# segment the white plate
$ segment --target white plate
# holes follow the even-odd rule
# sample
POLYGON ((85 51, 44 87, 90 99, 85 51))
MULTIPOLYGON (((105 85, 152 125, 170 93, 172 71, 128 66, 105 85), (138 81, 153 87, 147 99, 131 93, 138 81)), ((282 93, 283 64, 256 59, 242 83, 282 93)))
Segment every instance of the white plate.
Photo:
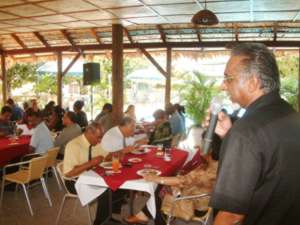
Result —
POLYGON ((142 161, 142 159, 140 158, 132 158, 128 159, 128 162, 135 163, 143 162, 142 161))
POLYGON ((137 173, 138 175, 143 176, 148 174, 155 175, 160 175, 161 173, 161 171, 154 169, 140 169, 142 170, 138 170, 137 173))
POLYGON ((146 148, 142 149, 137 149, 131 152, 133 154, 139 155, 148 153, 150 150, 149 148, 146 148))
MULTIPOLYGON (((112 162, 103 162, 99 164, 101 165, 100 166, 104 168, 105 169, 112 169, 112 162)), ((120 169, 122 167, 121 163, 120 165, 120 169)))

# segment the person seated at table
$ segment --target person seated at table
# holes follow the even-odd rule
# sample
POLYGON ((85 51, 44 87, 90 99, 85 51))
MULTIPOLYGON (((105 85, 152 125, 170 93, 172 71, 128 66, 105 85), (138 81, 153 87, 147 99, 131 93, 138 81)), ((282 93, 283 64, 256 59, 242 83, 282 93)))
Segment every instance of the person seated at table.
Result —
POLYGON ((95 121, 101 124, 104 130, 104 133, 113 127, 112 116, 112 104, 108 103, 105 103, 100 114, 95 118, 95 121))
POLYGON ((170 147, 172 138, 172 133, 170 124, 167 118, 166 112, 163 110, 159 109, 154 112, 153 116, 155 119, 154 123, 153 123, 155 126, 154 130, 151 134, 149 139, 149 143, 154 145, 159 144, 163 144, 165 148, 166 147, 170 147))
POLYGON ((129 105, 124 113, 124 116, 129 117, 135 120, 136 121, 135 106, 133 105, 129 105))
POLYGON ((48 150, 54 146, 52 137, 50 132, 44 121, 42 120, 42 116, 40 112, 30 111, 29 111, 27 115, 28 123, 30 127, 34 128, 30 143, 30 147, 32 151, 33 152, 37 153, 42 154, 46 153, 48 150))
POLYGON ((57 132, 62 130, 63 128, 63 124, 62 120, 64 112, 64 108, 63 110, 60 106, 55 106, 52 111, 47 122, 47 125, 50 131, 57 132))
POLYGON ((12 110, 9 106, 4 106, 3 108, 2 106, 0 117, 0 136, 5 136, 13 134, 14 130, 14 125, 12 121, 11 122, 12 110))
POLYGON ((102 148, 109 152, 119 152, 125 154, 130 152, 134 150, 135 149, 135 145, 144 144, 148 142, 148 139, 142 139, 137 141, 133 138, 135 130, 136 124, 135 120, 129 117, 123 117, 119 125, 112 128, 105 133, 102 139, 101 144, 102 148))
POLYGON ((172 145, 177 146, 181 138, 181 137, 185 135, 184 121, 183 120, 172 104, 169 104, 166 108, 166 113, 170 116, 169 121, 171 126, 173 138, 174 140, 172 144, 172 145))
POLYGON ((18 121, 22 120, 23 116, 23 112, 24 113, 22 109, 16 104, 15 103, 13 99, 11 98, 10 97, 7 101, 7 104, 10 108, 11 106, 12 112, 11 121, 18 121))
POLYGON ((76 114, 77 119, 75 120, 77 120, 77 124, 81 127, 83 128, 87 126, 88 124, 87 116, 85 112, 82 109, 84 105, 84 102, 81 100, 77 100, 73 105, 73 109, 76 114))
MULTIPOLYGON (((103 130, 100 124, 93 122, 87 126, 84 133, 70 141, 66 146, 65 150, 65 154, 63 162, 63 172, 66 177, 76 178, 83 172, 87 170, 91 169, 95 166, 99 165, 106 157, 109 157, 109 153, 102 148, 99 144, 102 138, 103 134, 103 130)), ((98 203, 95 221, 94 220, 94 225, 99 225, 103 223, 109 216, 109 193, 107 189, 105 192, 101 194, 98 198, 98 203)), ((120 213, 124 192, 123 190, 118 190, 112 193, 112 199, 115 204, 113 204, 113 209, 112 209, 114 213, 120 213)), ((65 180, 65 184, 70 192, 75 194, 77 193, 74 185, 76 181, 69 180, 65 180)))
MULTIPOLYGON (((213 186, 215 182, 218 164, 214 159, 214 154, 211 150, 207 155, 202 155, 201 162, 198 166, 190 171, 184 175, 173 176, 169 177, 163 177, 155 175, 145 175, 144 178, 146 181, 153 182, 159 184, 155 192, 156 211, 156 215, 154 219, 155 225, 161 225, 165 224, 165 220, 160 210, 162 205, 170 204, 170 200, 174 198, 171 196, 175 193, 182 196, 193 195, 212 192, 213 186), (163 200, 159 197, 162 186, 160 185, 165 185, 170 187, 171 191, 164 191, 163 200)), ((129 224, 146 224, 152 216, 145 205, 142 210, 136 214, 128 217, 124 220, 129 224)), ((207 210, 208 202, 208 198, 204 198, 196 201, 190 209, 193 212, 188 212, 189 215, 193 215, 196 209, 202 211, 207 210)), ((175 203, 175 209, 177 204, 183 204, 179 201, 175 203)))
POLYGON ((55 138, 54 145, 60 147, 59 155, 58 158, 62 159, 64 155, 65 146, 69 141, 78 136, 81 135, 82 132, 80 127, 76 122, 76 116, 74 112, 70 111, 64 113, 62 121, 65 127, 59 135, 55 138))

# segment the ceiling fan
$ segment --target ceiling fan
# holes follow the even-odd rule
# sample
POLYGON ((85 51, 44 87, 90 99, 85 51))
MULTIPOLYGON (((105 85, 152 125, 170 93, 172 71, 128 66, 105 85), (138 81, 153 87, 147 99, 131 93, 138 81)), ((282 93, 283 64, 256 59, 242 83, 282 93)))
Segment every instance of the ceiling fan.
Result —
POLYGON ((205 1, 205 6, 203 10, 201 10, 195 14, 192 18, 191 22, 194 24, 210 26, 208 25, 215 25, 219 23, 219 21, 216 15, 211 11, 207 9, 207 4, 206 0, 205 1))

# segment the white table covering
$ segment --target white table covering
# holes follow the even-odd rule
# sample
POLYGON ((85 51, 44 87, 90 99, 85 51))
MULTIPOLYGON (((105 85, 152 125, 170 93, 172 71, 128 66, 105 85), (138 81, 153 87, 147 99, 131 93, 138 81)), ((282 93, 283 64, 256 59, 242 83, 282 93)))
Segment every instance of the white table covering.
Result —
MULTIPOLYGON (((77 191, 81 204, 84 206, 92 201, 102 194, 108 187, 103 178, 93 171, 91 170, 85 172, 81 174, 75 184, 75 187, 77 191)), ((147 182, 143 179, 137 179, 135 180, 126 181, 126 182, 120 186, 121 189, 125 189, 141 191, 149 193, 150 197, 146 204, 149 211, 155 219, 156 211, 155 198, 154 194, 157 184, 151 182, 147 182)))

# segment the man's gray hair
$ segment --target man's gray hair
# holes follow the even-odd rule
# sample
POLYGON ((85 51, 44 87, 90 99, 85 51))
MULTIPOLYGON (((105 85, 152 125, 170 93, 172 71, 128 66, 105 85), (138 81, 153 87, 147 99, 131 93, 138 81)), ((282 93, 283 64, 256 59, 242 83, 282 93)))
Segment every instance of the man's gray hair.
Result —
POLYGON ((126 116, 125 117, 124 116, 120 122, 120 126, 126 126, 130 124, 135 123, 135 120, 133 118, 126 116))
POLYGON ((102 128, 101 124, 94 121, 92 121, 85 129, 85 131, 92 130, 90 131, 95 132, 97 130, 101 130, 101 132, 103 128, 102 128))
POLYGON ((280 87, 280 81, 279 72, 275 57, 273 53, 263 44, 257 43, 242 43, 234 46, 231 52, 231 56, 245 56, 245 59, 242 60, 243 67, 242 70, 245 74, 244 73, 244 78, 249 78, 254 75, 255 75, 260 79, 261 83, 261 89, 263 89, 264 93, 268 93, 272 91, 279 91, 280 87))

